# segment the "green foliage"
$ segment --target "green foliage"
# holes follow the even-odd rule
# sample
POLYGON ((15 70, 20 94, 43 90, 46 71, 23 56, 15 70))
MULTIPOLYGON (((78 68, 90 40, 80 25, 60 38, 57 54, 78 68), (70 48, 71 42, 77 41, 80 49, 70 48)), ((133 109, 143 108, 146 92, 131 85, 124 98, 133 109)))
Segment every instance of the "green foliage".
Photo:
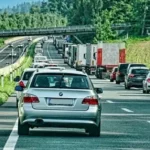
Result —
MULTIPOLYGON (((0 84, 0 105, 3 104, 14 91, 14 88, 16 84, 15 82, 10 82, 10 77, 9 75, 5 77, 4 82, 4 87, 2 88, 0 84)), ((21 68, 18 68, 16 75, 17 76, 19 75, 20 76, 22 72, 25 68, 28 68, 31 64, 33 59, 34 53, 35 44, 32 44, 28 51, 28 52, 25 58, 20 67, 21 68)))

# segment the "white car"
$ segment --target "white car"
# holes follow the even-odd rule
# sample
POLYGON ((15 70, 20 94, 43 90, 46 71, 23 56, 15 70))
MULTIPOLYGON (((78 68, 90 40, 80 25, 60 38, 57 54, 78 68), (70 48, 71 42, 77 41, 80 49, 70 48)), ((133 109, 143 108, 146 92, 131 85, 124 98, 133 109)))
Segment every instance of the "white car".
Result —
POLYGON ((32 63, 31 68, 42 68, 40 67, 44 68, 45 66, 49 66, 49 64, 44 62, 35 62, 37 63, 32 63))
POLYGON ((55 70, 64 70, 66 68, 64 67, 46 67, 46 69, 55 70))
POLYGON ((143 93, 147 93, 147 95, 150 91, 150 72, 149 72, 146 77, 144 81, 143 79, 143 93))
MULTIPOLYGON (((34 72, 34 71, 38 69, 35 68, 29 68, 25 69, 20 78, 18 75, 14 80, 15 82, 19 82, 17 83, 23 87, 26 87, 26 85, 28 81, 34 72)), ((21 92, 17 92, 16 95, 17 93, 16 98, 16 107, 18 107, 18 101, 21 95, 21 92)))
POLYGON ((48 62, 48 60, 46 56, 35 56, 34 59, 34 63, 39 62, 48 62))

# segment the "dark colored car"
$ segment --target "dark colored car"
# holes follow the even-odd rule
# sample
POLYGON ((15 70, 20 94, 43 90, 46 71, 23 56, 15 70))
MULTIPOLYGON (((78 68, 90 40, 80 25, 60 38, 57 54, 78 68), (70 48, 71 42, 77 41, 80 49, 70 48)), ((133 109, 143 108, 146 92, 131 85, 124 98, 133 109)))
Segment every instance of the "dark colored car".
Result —
POLYGON ((128 65, 125 76, 125 80, 127 80, 129 72, 129 71, 131 68, 132 67, 148 67, 144 64, 136 63, 132 63, 128 65))
POLYGON ((112 70, 112 71, 110 75, 110 82, 114 82, 112 81, 116 80, 116 73, 118 69, 118 67, 114 67, 112 70))
POLYGON ((98 66, 96 69, 95 76, 100 79, 103 79, 104 78, 104 74, 103 76, 104 72, 106 75, 107 71, 107 68, 104 66, 98 66))
POLYGON ((149 72, 149 69, 146 67, 131 67, 129 71, 128 70, 127 78, 125 80, 125 89, 130 89, 132 87, 142 87, 143 85, 143 81, 146 77, 149 72))
POLYGON ((121 84, 119 83, 124 82, 125 78, 125 74, 126 74, 129 63, 123 63, 119 64, 117 73, 116 74, 116 84, 121 84))

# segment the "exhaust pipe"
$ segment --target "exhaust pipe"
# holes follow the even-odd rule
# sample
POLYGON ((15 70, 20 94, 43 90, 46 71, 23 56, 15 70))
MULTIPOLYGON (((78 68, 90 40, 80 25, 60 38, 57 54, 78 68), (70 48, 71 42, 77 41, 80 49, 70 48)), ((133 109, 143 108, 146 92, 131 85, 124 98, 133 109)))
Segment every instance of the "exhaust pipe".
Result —
POLYGON ((43 125, 44 123, 45 122, 41 119, 36 119, 35 122, 35 124, 39 125, 43 125))

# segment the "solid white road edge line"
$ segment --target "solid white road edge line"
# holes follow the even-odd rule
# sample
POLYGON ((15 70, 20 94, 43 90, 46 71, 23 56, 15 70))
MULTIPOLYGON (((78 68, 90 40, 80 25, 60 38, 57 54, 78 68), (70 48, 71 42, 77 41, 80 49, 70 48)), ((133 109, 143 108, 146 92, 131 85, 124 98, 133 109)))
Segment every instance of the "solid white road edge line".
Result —
POLYGON ((120 108, 123 110, 130 113, 133 113, 133 111, 126 108, 120 108))
POLYGON ((4 150, 14 150, 19 137, 17 133, 18 119, 17 119, 11 133, 3 149, 4 150))
POLYGON ((105 101, 108 103, 115 103, 113 101, 109 100, 105 101))

